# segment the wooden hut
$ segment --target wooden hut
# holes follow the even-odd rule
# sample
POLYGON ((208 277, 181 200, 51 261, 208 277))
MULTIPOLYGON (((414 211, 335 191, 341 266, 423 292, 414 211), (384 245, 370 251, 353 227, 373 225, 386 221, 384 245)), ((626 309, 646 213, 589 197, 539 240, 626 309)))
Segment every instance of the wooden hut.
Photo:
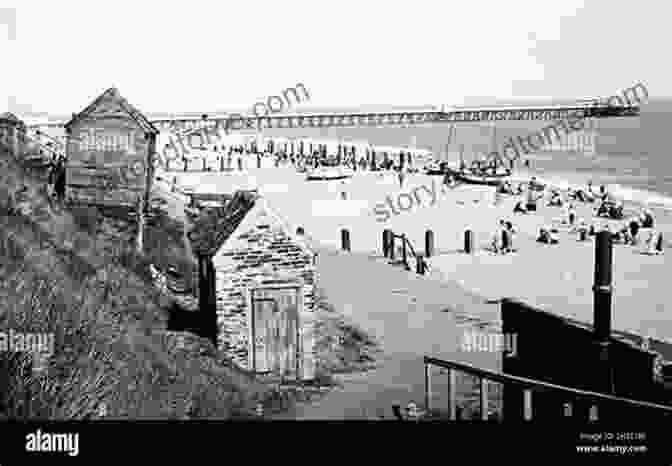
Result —
POLYGON ((189 235, 193 250, 199 259, 199 307, 203 317, 203 335, 216 341, 217 347, 227 352, 237 364, 252 371, 281 378, 310 380, 314 377, 314 342, 313 325, 315 282, 315 255, 301 235, 294 234, 277 213, 273 211, 264 198, 251 191, 238 191, 224 208, 215 209, 198 221, 189 235))
POLYGON ((23 155, 26 145, 26 127, 24 123, 12 113, 6 112, 0 115, 0 145, 15 156, 23 155))
POLYGON ((66 170, 68 197, 75 202, 102 205, 134 207, 140 203, 147 208, 154 174, 153 160, 159 130, 151 124, 147 118, 125 100, 115 88, 109 88, 80 113, 75 115, 65 126, 67 137, 66 155, 67 159, 66 170))

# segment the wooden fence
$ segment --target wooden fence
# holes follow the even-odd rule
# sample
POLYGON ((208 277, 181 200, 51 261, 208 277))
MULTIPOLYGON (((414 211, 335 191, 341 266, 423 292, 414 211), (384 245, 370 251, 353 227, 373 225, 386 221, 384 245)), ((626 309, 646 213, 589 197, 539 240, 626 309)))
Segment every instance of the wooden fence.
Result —
POLYGON ((515 376, 480 368, 466 364, 424 356, 425 380, 425 408, 430 415, 439 411, 432 404, 432 380, 431 367, 436 366, 448 371, 448 419, 452 421, 458 420, 457 399, 457 373, 465 373, 476 377, 480 384, 480 420, 490 420, 490 413, 488 409, 488 384, 492 382, 501 384, 505 390, 510 389, 520 390, 522 398, 522 406, 521 419, 509 419, 509 421, 540 421, 549 420, 542 417, 534 418, 533 398, 539 394, 550 394, 563 401, 563 411, 557 413, 557 417, 586 422, 582 415, 585 411, 574 408, 588 406, 588 421, 620 418, 629 419, 636 417, 640 419, 672 421, 672 407, 648 402, 640 401, 562 386, 522 377, 515 376))

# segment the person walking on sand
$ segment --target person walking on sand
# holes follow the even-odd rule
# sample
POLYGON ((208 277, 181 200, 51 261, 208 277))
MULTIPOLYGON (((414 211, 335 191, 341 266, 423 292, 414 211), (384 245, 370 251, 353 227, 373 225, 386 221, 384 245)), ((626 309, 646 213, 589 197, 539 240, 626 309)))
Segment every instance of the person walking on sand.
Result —
POLYGON ((570 227, 573 227, 575 223, 576 215, 576 211, 574 207, 573 203, 569 203, 568 210, 568 220, 570 227))
POLYGON ((499 224, 493 235, 491 246, 492 245, 493 252, 497 254, 505 252, 504 250, 504 246, 503 242, 506 228, 505 222, 503 219, 499 219, 499 224))
POLYGON ((403 188, 405 178, 405 174, 402 168, 400 168, 399 171, 398 176, 399 180, 400 188, 403 188))

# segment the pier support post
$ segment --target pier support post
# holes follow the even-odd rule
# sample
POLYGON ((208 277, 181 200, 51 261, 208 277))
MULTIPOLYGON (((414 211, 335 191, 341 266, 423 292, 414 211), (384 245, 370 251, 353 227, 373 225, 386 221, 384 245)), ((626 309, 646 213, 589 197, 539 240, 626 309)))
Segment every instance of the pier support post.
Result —
POLYGON ((345 251, 350 252, 351 250, 350 233, 347 229, 343 229, 341 230, 341 234, 342 250, 345 251))
POLYGON ((434 256, 434 234, 432 230, 427 230, 425 234, 425 257, 430 257, 434 256))

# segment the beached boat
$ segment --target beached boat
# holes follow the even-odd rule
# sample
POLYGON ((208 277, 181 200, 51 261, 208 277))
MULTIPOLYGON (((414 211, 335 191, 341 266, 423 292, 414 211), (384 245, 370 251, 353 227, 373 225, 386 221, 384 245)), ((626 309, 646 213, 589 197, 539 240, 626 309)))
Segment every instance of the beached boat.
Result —
POLYGON ((539 180, 531 180, 531 181, 527 183, 528 190, 529 189, 533 191, 539 191, 537 192, 544 191, 546 188, 546 184, 538 181, 539 180))
POLYGON ((448 162, 433 162, 428 164, 425 168, 425 174, 430 175, 439 175, 454 174, 457 172, 449 166, 448 162))
POLYGON ((457 180, 469 184, 474 184, 492 186, 497 186, 510 179, 511 174, 510 171, 491 174, 468 170, 463 170, 461 171, 457 171, 455 174, 457 180))
POLYGON ((310 181, 319 180, 339 180, 351 178, 353 174, 352 170, 344 167, 340 167, 322 166, 324 167, 319 167, 308 172, 306 180, 310 181))

